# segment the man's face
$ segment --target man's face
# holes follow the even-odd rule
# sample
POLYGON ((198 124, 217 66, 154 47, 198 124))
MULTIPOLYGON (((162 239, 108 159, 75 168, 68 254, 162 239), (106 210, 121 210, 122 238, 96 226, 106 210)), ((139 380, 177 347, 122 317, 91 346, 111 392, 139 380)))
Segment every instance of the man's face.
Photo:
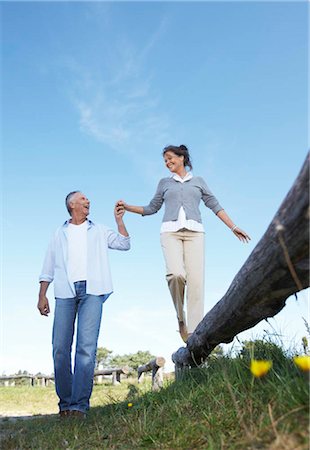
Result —
POLYGON ((71 210, 72 214, 78 214, 87 217, 89 213, 90 207, 90 202, 86 196, 81 192, 77 192, 73 197, 70 202, 71 206, 71 210))

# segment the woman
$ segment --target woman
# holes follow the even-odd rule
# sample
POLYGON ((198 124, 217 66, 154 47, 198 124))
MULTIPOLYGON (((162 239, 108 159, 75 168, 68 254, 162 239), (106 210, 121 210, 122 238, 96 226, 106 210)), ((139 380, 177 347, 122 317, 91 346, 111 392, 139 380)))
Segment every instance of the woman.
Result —
POLYGON ((154 197, 147 206, 137 206, 129 205, 121 200, 117 203, 127 211, 143 215, 150 215, 156 213, 165 201, 165 209, 160 238, 166 265, 166 277, 177 315, 180 334, 185 343, 204 316, 204 232, 199 207, 200 199, 220 218, 242 242, 248 242, 250 238, 247 234, 234 224, 210 190, 204 180, 200 177, 193 176, 191 172, 186 170, 187 166, 192 171, 192 166, 188 150, 185 145, 177 146, 170 145, 163 150, 163 155, 166 166, 172 173, 171 177, 161 179, 154 197), (184 311, 184 300, 185 286, 186 288, 187 310, 187 318, 184 311))

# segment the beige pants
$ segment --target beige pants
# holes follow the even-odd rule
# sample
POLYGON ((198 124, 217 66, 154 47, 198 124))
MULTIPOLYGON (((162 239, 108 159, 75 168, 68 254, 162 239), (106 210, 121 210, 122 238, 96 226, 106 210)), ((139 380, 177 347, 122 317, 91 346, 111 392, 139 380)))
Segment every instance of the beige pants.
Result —
POLYGON ((178 320, 187 324, 188 333, 192 333, 204 315, 204 233, 186 230, 182 231, 161 233, 160 238, 166 265, 166 277, 177 314, 178 320), (184 300, 185 286, 186 288, 187 314, 187 321, 184 309, 184 300))

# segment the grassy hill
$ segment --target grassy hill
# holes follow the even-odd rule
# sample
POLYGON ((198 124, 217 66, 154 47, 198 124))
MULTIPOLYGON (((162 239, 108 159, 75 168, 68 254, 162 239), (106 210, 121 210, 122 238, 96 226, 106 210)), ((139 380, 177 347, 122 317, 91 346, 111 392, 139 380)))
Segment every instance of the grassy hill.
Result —
MULTIPOLYGON (((0 428, 1 448, 6 450, 13 449, 145 449, 152 448, 175 449, 245 449, 300 450, 309 448, 309 380, 308 373, 301 372, 289 357, 281 357, 274 361, 272 370, 262 378, 254 378, 249 370, 249 359, 244 355, 237 358, 222 357, 209 361, 208 367, 185 372, 181 380, 175 382, 172 376, 165 381, 165 387, 158 393, 151 392, 150 380, 138 385, 135 380, 122 382, 120 386, 103 385, 95 386, 92 398, 92 407, 85 422, 74 419, 61 419, 52 414, 26 420, 16 420, 2 419, 0 428)), ((31 413, 56 412, 56 398, 52 388, 11 387, 0 389, 1 405, 6 404, 7 414, 17 408, 16 413, 31 413)))

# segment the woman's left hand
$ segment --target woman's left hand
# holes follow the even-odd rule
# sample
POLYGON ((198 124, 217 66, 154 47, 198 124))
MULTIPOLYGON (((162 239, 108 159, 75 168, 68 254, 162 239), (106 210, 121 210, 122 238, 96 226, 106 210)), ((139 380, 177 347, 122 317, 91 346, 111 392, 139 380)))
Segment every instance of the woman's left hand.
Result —
POLYGON ((251 239, 249 235, 244 231, 238 227, 236 227, 233 231, 233 233, 237 236, 239 240, 245 243, 248 243, 251 239))

